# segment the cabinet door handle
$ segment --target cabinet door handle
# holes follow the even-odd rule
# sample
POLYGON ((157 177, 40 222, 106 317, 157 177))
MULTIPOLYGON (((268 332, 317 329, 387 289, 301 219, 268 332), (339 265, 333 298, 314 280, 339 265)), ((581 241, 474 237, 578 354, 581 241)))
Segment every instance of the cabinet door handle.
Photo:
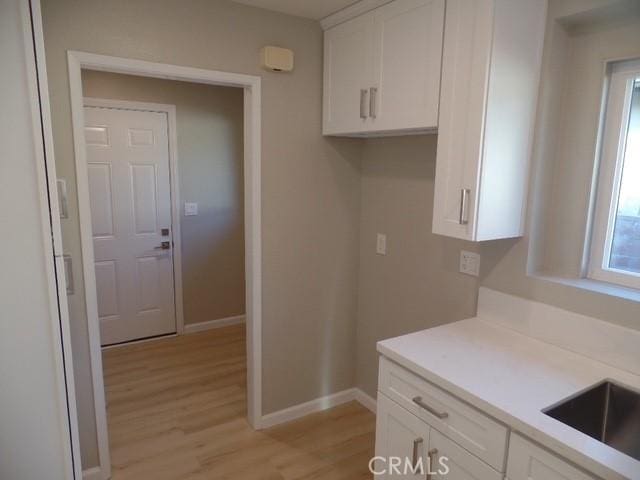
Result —
POLYGON ((426 480, 431 480, 432 478, 432 467, 435 463, 438 454, 438 450, 434 448, 428 451, 428 460, 427 471, 426 480))
POLYGON ((370 90, 370 95, 369 116, 372 118, 376 118, 377 114, 377 95, 378 89, 375 87, 371 87, 370 90))
POLYGON ((360 92, 360 118, 362 119, 366 119, 368 115, 366 110, 367 106, 367 100, 368 90, 366 89, 361 89, 360 92))
POLYGON ((416 470, 418 461, 419 447, 423 442, 423 438, 419 437, 420 438, 416 438, 413 442, 412 464, 414 470, 416 470))
POLYGON ((462 188, 461 191, 460 209, 459 216, 459 225, 468 225, 468 201, 470 193, 470 189, 466 189, 462 188))
POLYGON ((74 285, 72 258, 70 254, 63 254, 63 259, 64 271, 66 282, 66 291, 67 295, 73 295, 75 290, 74 285))
POLYGON ((421 408, 440 419, 444 419, 449 417, 448 412, 439 412, 422 401, 422 397, 417 396, 412 399, 413 402, 421 408))

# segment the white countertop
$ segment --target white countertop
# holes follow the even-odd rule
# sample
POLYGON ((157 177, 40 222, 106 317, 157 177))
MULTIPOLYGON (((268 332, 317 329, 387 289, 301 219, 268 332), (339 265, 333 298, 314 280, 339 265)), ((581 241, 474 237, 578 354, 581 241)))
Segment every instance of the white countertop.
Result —
POLYGON ((640 389, 640 376, 613 367, 478 318, 473 318, 379 342, 378 351, 383 355, 487 413, 494 418, 590 472, 607 480, 640 479, 640 462, 542 413, 542 410, 605 379, 609 379, 635 389, 640 389))

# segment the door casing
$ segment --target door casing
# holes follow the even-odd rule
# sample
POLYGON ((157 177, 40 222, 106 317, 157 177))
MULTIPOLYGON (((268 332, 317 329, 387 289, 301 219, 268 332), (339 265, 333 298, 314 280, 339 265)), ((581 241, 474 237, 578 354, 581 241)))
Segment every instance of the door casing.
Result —
POLYGON ((261 189, 261 79, 257 76, 202 69, 75 51, 67 51, 76 177, 80 179, 77 190, 80 225, 83 277, 88 325, 90 356, 100 469, 100 474, 105 480, 111 477, 111 471, 106 410, 94 265, 94 259, 84 133, 84 102, 81 71, 85 69, 205 84, 244 88, 244 186, 245 252, 247 355, 247 414, 250 425, 255 429, 262 428, 262 314, 261 189))

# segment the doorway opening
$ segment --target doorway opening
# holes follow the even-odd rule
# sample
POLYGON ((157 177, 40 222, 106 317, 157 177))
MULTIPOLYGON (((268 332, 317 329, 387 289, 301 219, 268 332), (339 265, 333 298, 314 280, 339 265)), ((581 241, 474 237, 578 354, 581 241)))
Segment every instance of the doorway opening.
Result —
MULTIPOLYGON (((200 331, 219 326, 246 322, 246 337, 241 326, 229 327, 223 332, 198 334, 206 341, 215 343, 221 338, 238 348, 239 341, 245 344, 241 357, 246 367, 246 415, 250 426, 259 430, 262 417, 261 407, 260 152, 260 77, 205 70, 69 51, 68 56, 84 278, 100 476, 107 479, 111 474, 111 463, 102 352, 101 347, 134 341, 200 331), (206 262, 216 262, 216 258, 190 258, 199 251, 198 240, 204 237, 195 219, 209 212, 207 201, 184 194, 192 188, 201 193, 216 191, 216 179, 191 171, 193 184, 185 185, 181 164, 178 138, 181 134, 175 103, 150 101, 148 94, 126 98, 100 93, 100 82, 109 76, 114 80, 169 82, 194 87, 218 86, 233 91, 240 102, 239 135, 240 164, 238 182, 228 188, 225 196, 233 205, 233 217, 218 209, 218 223, 239 233, 220 240, 226 262, 221 269, 227 274, 225 281, 202 278, 210 270, 206 262), (212 313, 208 302, 215 294, 224 301, 212 302, 219 310, 212 313), (241 247, 240 255, 229 255, 230 251, 241 247)), ((117 373, 118 355, 126 351, 128 362, 142 351, 151 352, 148 358, 170 359, 178 344, 187 352, 198 352, 198 340, 194 337, 172 344, 166 340, 110 349, 108 371, 117 373)), ((206 359, 194 357, 194 361, 206 367, 206 359)), ((195 146, 190 138, 185 151, 195 146)), ((201 242, 211 248, 211 239, 201 242)), ((211 230, 212 221, 205 222, 211 230)), ((232 397, 239 392, 227 392, 232 397)))

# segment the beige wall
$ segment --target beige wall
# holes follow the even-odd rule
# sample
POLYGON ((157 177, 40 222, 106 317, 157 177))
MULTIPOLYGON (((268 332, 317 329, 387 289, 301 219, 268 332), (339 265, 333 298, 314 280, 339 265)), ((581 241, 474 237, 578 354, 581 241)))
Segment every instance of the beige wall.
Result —
MULTIPOLYGON (((602 14, 585 16, 579 12, 590 4, 563 0, 554 0, 550 3, 534 149, 528 212, 527 235, 521 239, 485 243, 481 245, 484 267, 483 285, 488 287, 601 319, 635 329, 640 329, 640 304, 633 300, 569 285, 578 275, 587 219, 587 211, 592 174, 594 168, 596 139, 605 60, 640 55, 640 24, 637 17, 618 18, 605 28, 597 20, 607 17, 602 14), (565 284, 547 280, 541 274, 564 278, 565 284)), ((612 0, 598 0, 589 3, 601 7, 612 0)))
POLYGON ((436 145, 437 135, 427 135, 366 140, 363 153, 362 174, 360 261, 357 343, 357 386, 375 397, 378 366, 375 344, 379 340, 470 317, 475 314, 478 284, 478 278, 458 273, 460 249, 477 250, 474 244, 436 235, 431 232, 432 223, 436 145), (387 255, 376 255, 376 233, 385 233, 387 237, 387 255))
MULTIPOLYGON (((263 406, 265 414, 350 387, 355 383, 355 324, 357 301, 358 230, 360 197, 359 142, 346 139, 325 139, 321 136, 322 32, 318 23, 219 0, 112 0, 107 3, 96 0, 43 0, 42 4, 57 166, 61 177, 68 178, 72 187, 75 178, 66 53, 69 49, 262 76, 262 102, 263 346, 263 406), (296 50, 296 67, 292 74, 267 73, 259 68, 259 51, 263 45, 278 45, 296 50)), ((83 439, 83 467, 97 465, 83 292, 79 290, 71 301, 74 361, 78 381, 79 413, 83 439)), ((75 188, 70 189, 70 218, 63 226, 65 249, 77 259, 81 259, 75 188)), ((75 279, 82 279, 80 260, 74 263, 75 279)))
POLYGON ((604 63, 606 59, 640 57, 640 22, 636 21, 630 24, 583 33, 570 34, 564 33, 566 37, 567 61, 565 65, 565 79, 562 97, 559 138, 556 145, 553 169, 552 203, 555 207, 549 210, 543 270, 550 273, 576 276, 580 274, 582 250, 574 247, 584 242, 590 195, 590 184, 593 177, 603 82, 604 63))
MULTIPOLYGON (((321 132, 322 33, 317 23, 216 0, 135 0, 112 0, 107 8, 99 1, 43 0, 43 6, 57 158, 61 175, 72 180, 74 173, 65 50, 72 49, 193 66, 261 75, 263 79, 263 277, 264 293, 263 376, 265 413, 356 385, 374 395, 377 367, 376 340, 474 315, 478 284, 640 329, 638 304, 529 277, 528 266, 541 264, 539 246, 550 204, 548 188, 553 184, 554 168, 546 163, 555 147, 557 118, 564 80, 562 51, 553 53, 547 40, 535 146, 528 234, 525 238, 473 245, 431 234, 435 135, 371 140, 322 139, 321 132), (271 74, 258 69, 258 50, 266 43, 290 47, 296 51, 296 68, 293 74, 271 74), (480 280, 457 273, 459 249, 464 248, 482 252, 482 270, 480 280), (388 255, 375 256, 375 233, 388 234, 388 255), (362 153, 362 177, 359 170, 362 153)), ((92 415, 87 370, 86 322, 81 291, 72 302, 74 352, 80 359, 75 366, 79 379, 81 427, 85 429, 83 456, 86 467, 96 464, 95 446, 90 443, 92 415)), ((66 246, 79 259, 77 212, 72 188, 71 217, 64 229, 66 246)), ((586 2, 551 1, 553 9, 577 11, 586 2)), ((76 278, 81 278, 80 264, 76 262, 76 278)), ((588 4, 603 4, 604 0, 591 0, 588 4)))
POLYGON ((84 70, 82 79, 85 96, 176 105, 177 140, 181 220, 183 300, 185 325, 245 314, 243 164, 243 90, 238 88, 223 87, 84 70), (184 201, 199 203, 198 216, 184 216, 184 201))

